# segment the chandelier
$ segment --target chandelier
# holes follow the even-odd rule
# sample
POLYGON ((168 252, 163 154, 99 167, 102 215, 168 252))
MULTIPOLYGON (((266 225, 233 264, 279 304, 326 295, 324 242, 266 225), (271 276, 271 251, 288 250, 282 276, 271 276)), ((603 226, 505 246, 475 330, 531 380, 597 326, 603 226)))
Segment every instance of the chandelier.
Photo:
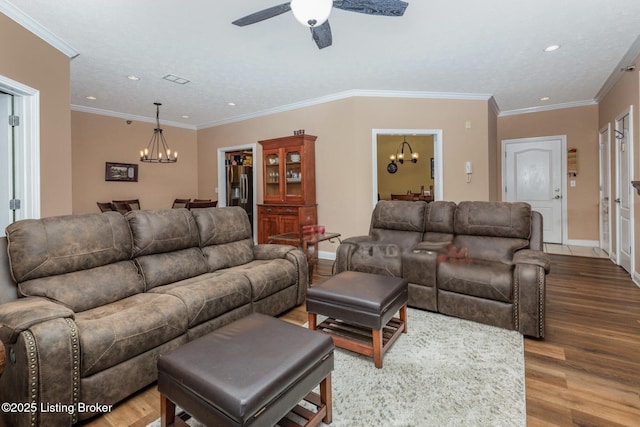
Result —
POLYGON ((411 146, 406 140, 406 136, 403 136, 403 141, 398 147, 395 153, 390 155, 390 162, 387 166, 387 171, 392 174, 397 173, 398 167, 396 161, 402 165, 405 161, 405 146, 408 147, 409 152, 407 153, 409 157, 407 160, 413 163, 417 163, 419 155, 418 153, 413 151, 411 146))
POLYGON ((169 148, 163 134, 163 130, 160 128, 159 113, 159 107, 161 103, 155 101, 156 109, 156 127, 150 141, 145 149, 140 151, 140 162, 159 163, 173 163, 177 162, 177 152, 172 152, 169 148))

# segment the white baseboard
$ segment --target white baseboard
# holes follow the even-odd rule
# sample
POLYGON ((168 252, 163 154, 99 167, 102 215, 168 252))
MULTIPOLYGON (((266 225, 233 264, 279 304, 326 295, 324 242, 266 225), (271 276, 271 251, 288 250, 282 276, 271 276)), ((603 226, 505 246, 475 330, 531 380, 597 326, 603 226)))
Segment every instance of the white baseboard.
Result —
POLYGON ((600 247, 600 242, 597 240, 580 240, 568 239, 562 244, 565 245, 579 246, 588 247, 600 247))
POLYGON ((318 258, 321 259, 332 260, 333 262, 336 258, 336 252, 320 251, 318 253, 318 258))
POLYGON ((640 273, 636 272, 634 272, 632 276, 632 280, 636 286, 638 286, 640 289, 640 273))

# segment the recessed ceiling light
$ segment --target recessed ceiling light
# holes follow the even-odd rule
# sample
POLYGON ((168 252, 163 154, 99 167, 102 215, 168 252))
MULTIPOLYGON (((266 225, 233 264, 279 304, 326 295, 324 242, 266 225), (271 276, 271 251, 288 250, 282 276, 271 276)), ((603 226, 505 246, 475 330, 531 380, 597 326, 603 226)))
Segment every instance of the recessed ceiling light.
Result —
POLYGON ((236 103, 234 102, 228 102, 227 105, 230 106, 236 106, 236 103))
POLYGON ((126 77, 130 80, 132 80, 137 81, 141 79, 137 76, 133 75, 129 75, 126 77))
POLYGON ((541 97, 540 100, 541 101, 546 101, 550 100, 550 97, 546 96, 545 97, 541 97))
POLYGON ((560 47, 560 45, 551 45, 544 48, 545 53, 546 52, 551 52, 559 49, 560 47))
POLYGON ((93 96, 86 96, 86 99, 91 100, 97 100, 97 97, 93 96))
POLYGON ((182 115, 181 117, 184 119, 187 119, 191 116, 187 115, 182 115))

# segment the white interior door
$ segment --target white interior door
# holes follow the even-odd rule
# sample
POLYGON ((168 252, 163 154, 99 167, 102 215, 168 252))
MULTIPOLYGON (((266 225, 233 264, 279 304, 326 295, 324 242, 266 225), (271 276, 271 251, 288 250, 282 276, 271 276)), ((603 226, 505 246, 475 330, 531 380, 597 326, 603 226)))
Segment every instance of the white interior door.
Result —
POLYGON ((544 242, 562 244, 563 238, 564 220, 563 216, 564 208, 563 196, 566 182, 563 172, 564 158, 566 158, 566 137, 562 136, 553 137, 533 138, 506 140, 502 142, 503 156, 503 200, 511 202, 520 201, 529 203, 533 209, 541 213, 543 217, 543 236, 544 242))
POLYGON ((629 111, 616 120, 616 161, 617 179, 616 192, 617 238, 617 263, 630 273, 632 269, 632 239, 633 233, 632 210, 632 197, 631 174, 633 149, 631 136, 632 128, 630 118, 632 113, 629 111))
POLYGON ((610 190, 611 192, 610 178, 610 125, 600 131, 599 140, 599 234, 600 248, 611 255, 611 243, 610 234, 611 234, 609 213, 610 211, 610 190))
POLYGON ((12 128, 9 124, 9 116, 13 114, 12 103, 12 96, 0 91, 0 236, 5 236, 5 227, 14 221, 14 211, 10 209, 9 202, 13 197, 14 190, 13 151, 13 133, 12 128))

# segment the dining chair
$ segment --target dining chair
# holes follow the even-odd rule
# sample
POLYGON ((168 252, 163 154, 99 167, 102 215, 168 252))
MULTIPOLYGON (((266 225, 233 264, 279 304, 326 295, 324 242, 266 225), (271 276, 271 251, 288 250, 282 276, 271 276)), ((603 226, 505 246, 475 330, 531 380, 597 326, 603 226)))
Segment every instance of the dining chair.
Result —
POLYGON ((97 204, 101 212, 106 212, 115 210, 113 208, 113 207, 112 203, 108 202, 97 202, 97 204))
POLYGON ((190 201, 190 199, 175 199, 173 203, 172 208, 186 208, 188 205, 190 201))
POLYGON ((119 212, 124 215, 127 212, 132 210, 132 206, 127 203, 125 203, 114 201, 112 204, 115 210, 119 212))
POLYGON ((398 200, 413 201, 414 199, 414 195, 410 193, 408 194, 391 194, 391 200, 398 200))
POLYGON ((218 202, 216 201, 193 201, 188 203, 188 209, 205 208, 212 207, 216 207, 218 202))
POLYGON ((141 208, 140 204, 139 199, 132 199, 128 200, 112 200, 113 203, 127 204, 131 208, 128 210, 140 210, 141 208))

